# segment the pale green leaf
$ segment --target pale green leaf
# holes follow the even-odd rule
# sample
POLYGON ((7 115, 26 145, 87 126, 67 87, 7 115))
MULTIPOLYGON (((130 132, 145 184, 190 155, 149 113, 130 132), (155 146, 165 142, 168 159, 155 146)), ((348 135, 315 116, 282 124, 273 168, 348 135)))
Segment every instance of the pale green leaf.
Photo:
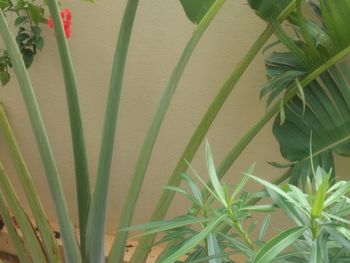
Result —
POLYGON ((303 234, 306 229, 305 227, 294 227, 296 228, 291 228, 287 230, 276 236, 268 242, 259 250, 254 259, 251 263, 271 263, 276 256, 280 253, 303 234))

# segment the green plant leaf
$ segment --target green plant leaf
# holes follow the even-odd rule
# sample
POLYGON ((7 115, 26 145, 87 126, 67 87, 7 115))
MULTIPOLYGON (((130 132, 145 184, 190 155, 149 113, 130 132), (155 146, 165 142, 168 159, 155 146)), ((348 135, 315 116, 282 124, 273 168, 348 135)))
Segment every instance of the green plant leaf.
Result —
POLYGON ((191 21, 196 24, 199 24, 200 22, 207 13, 215 1, 216 0, 180 0, 181 3, 184 9, 187 16, 190 20, 191 21))
POLYGON ((42 37, 38 37, 35 41, 36 48, 39 50, 43 50, 42 49, 44 46, 44 39, 42 37))
POLYGON ((312 206, 311 215, 316 218, 320 216, 322 214, 325 202, 325 200, 328 188, 329 188, 329 176, 325 176, 327 177, 324 177, 322 182, 320 186, 318 188, 316 194, 314 198, 314 201, 312 206))
POLYGON ((12 2, 9 0, 0 0, 0 9, 4 9, 3 10, 11 6, 12 6, 12 2))
POLYGON ((324 205, 325 208, 333 204, 338 201, 340 200, 338 199, 344 196, 350 192, 350 181, 346 182, 342 181, 337 183, 343 183, 339 188, 335 190, 332 186, 329 190, 329 192, 334 192, 325 200, 324 205))
POLYGON ((287 230, 276 236, 268 242, 259 250, 254 259, 251 263, 271 263, 275 257, 302 235, 306 229, 306 227, 294 227, 296 228, 291 228, 287 230))
MULTIPOLYGON (((216 237, 214 233, 210 233, 207 238, 207 244, 208 256, 215 256, 221 254, 222 252, 220 248, 216 237)), ((208 263, 222 263, 222 259, 220 258, 214 258, 208 260, 208 263)))
POLYGON ((42 7, 35 5, 31 3, 28 3, 28 10, 31 18, 34 23, 37 24, 43 22, 45 22, 45 18, 43 17, 44 11, 44 9, 42 7))
POLYGON ((28 68, 32 65, 34 57, 34 54, 32 50, 27 48, 26 48, 22 50, 22 55, 24 63, 26 67, 27 68, 28 68))
MULTIPOLYGON (((85 252, 85 247, 87 223, 89 212, 91 195, 90 190, 90 182, 89 177, 87 156, 80 107, 78 91, 76 78, 72 60, 69 49, 62 21, 60 9, 57 0, 50 0, 47 2, 53 22, 56 37, 56 41, 60 58, 62 72, 65 86, 66 96, 68 108, 72 147, 73 147, 75 177, 75 181, 77 196, 78 213, 79 221, 80 249, 84 258, 85 252)), ((43 46, 44 42, 41 36, 41 29, 37 26, 32 26, 31 29, 34 36, 36 48, 40 50, 43 46)))
MULTIPOLYGON (((95 188, 90 207, 86 235, 86 247, 85 252, 88 262, 92 263, 104 260, 104 234, 107 205, 107 199, 111 166, 119 108, 124 75, 128 51, 134 23, 139 2, 139 0, 129 0, 126 5, 121 24, 115 51, 105 113, 104 120, 102 138, 100 149, 95 188)), ((122 232, 117 237, 111 249, 108 257, 110 262, 122 262, 124 257, 127 234, 122 232)), ((125 205, 129 210, 122 210, 119 222, 120 229, 129 226, 133 211, 131 203, 128 196, 125 205)), ((137 197, 139 191, 130 193, 132 198, 137 197)))
POLYGON ((210 234, 215 228, 218 225, 222 222, 225 217, 225 215, 221 215, 221 216, 211 222, 200 232, 199 233, 188 240, 176 251, 174 253, 163 259, 162 259, 161 263, 174 263, 179 257, 184 255, 188 252, 194 248, 210 234))
POLYGON ((28 17, 26 16, 20 16, 16 18, 14 23, 16 27, 20 27, 21 26, 27 21, 28 21, 28 17))
POLYGON ((194 224, 205 223, 209 221, 211 219, 205 218, 198 218, 191 216, 183 216, 170 220, 166 220, 153 222, 134 226, 133 226, 119 230, 122 231, 126 231, 130 232, 131 231, 135 231, 144 230, 145 232, 134 237, 133 238, 139 237, 151 234, 153 233, 162 232, 173 229, 178 228, 185 226, 194 224))
POLYGON ((251 165, 248 170, 244 175, 244 176, 240 181, 238 185, 236 186, 234 191, 231 197, 231 203, 237 195, 241 192, 247 183, 251 174, 253 173, 255 166, 255 164, 251 165))
MULTIPOLYGON (((302 174, 304 174, 303 183, 305 183, 307 171, 311 169, 308 142, 311 133, 313 134, 312 157, 314 165, 323 167, 327 170, 333 166, 333 154, 349 155, 350 151, 349 141, 350 137, 348 123, 350 96, 349 81, 344 77, 350 72, 339 64, 332 67, 321 75, 320 78, 312 82, 304 89, 304 94, 300 93, 302 87, 298 83, 299 96, 290 101, 283 115, 276 118, 273 130, 276 137, 280 144, 282 155, 287 159, 295 163, 292 173, 292 182, 297 184, 302 174), (282 120, 286 120, 283 125, 278 125, 282 120)), ((303 71, 308 72, 318 67, 340 50, 348 48, 350 44, 349 29, 346 25, 350 22, 347 14, 350 10, 349 2, 345 0, 337 2, 326 0, 320 1, 321 21, 326 27, 321 27, 317 23, 308 21, 301 16, 300 0, 298 7, 297 18, 290 20, 297 32, 296 37, 286 33, 279 24, 272 21, 277 36, 292 53, 279 55, 278 60, 275 60, 274 68, 269 69, 269 77, 273 79, 270 86, 270 96, 274 97, 287 87, 296 85, 288 85, 283 86, 276 81, 283 75, 293 76, 293 72, 303 71), (271 87, 273 81, 277 86, 271 87), (288 63, 288 68, 284 67, 288 63)))
MULTIPOLYGON (((321 249, 322 249, 319 244, 318 240, 314 240, 312 246, 310 256, 309 262, 312 263, 316 263, 323 262, 322 259, 322 253, 321 249)), ((325 249, 327 249, 326 247, 325 249)))
POLYGON ((81 256, 79 250, 77 241, 72 223, 70 219, 66 202, 60 179, 51 147, 48 139, 34 92, 28 73, 26 69, 17 44, 12 35, 2 11, 0 11, 0 33, 5 44, 12 62, 15 74, 20 86, 22 95, 27 109, 34 132, 35 137, 40 154, 45 170, 46 176, 53 199, 62 236, 65 253, 67 261, 77 263, 81 262, 81 256))
POLYGON ((30 260, 30 256, 27 252, 23 242, 17 231, 15 226, 13 225, 13 221, 10 213, 5 199, 1 191, 0 193, 0 210, 1 218, 3 221, 7 229, 10 239, 11 243, 16 251, 18 257, 20 261, 20 262, 27 263, 32 263, 32 260, 30 260))
POLYGON ((186 183, 188 185, 192 192, 194 197, 200 205, 200 207, 204 207, 204 202, 202 194, 199 187, 198 187, 190 176, 185 173, 182 173, 181 176, 186 183))
POLYGON ((6 71, 1 71, 0 74, 0 80, 2 85, 4 86, 9 82, 11 77, 9 73, 6 71))
POLYGON ((212 154, 211 148, 208 141, 206 141, 206 152, 205 150, 206 156, 206 161, 208 173, 210 180, 211 183, 213 187, 217 197, 218 197, 220 202, 226 207, 228 206, 228 204, 225 198, 225 194, 223 188, 220 183, 217 175, 215 166, 212 154))
POLYGON ((33 182, 29 173, 27 166, 21 153, 13 132, 5 112, 5 110, 0 103, 0 127, 1 135, 10 153, 10 155, 15 167, 27 200, 32 212, 33 217, 36 221, 42 242, 42 245, 45 250, 47 258, 51 262, 57 262, 61 260, 60 254, 57 242, 53 235, 52 230, 48 222, 49 222, 46 216, 33 182))
POLYGON ((257 15, 263 19, 268 20, 273 17, 277 17, 284 8, 289 5, 292 1, 293 0, 248 0, 248 3, 252 9, 254 9, 257 15))
MULTIPOLYGON (((123 215, 120 221, 119 227, 122 228, 126 227, 130 224, 136 205, 139 194, 154 147, 162 124, 174 94, 186 67, 192 55, 195 48, 203 35, 221 8, 225 1, 226 0, 216 0, 215 2, 198 26, 184 49, 175 67, 167 84, 153 118, 149 127, 135 167, 132 179, 132 183, 129 188, 127 196, 127 200, 124 205, 122 212, 123 215)), ((112 248, 112 252, 114 255, 123 253, 126 240, 126 235, 119 235, 119 238, 116 240, 115 245, 119 251, 112 248)), ((143 253, 142 256, 135 252, 131 260, 131 263, 143 262, 139 257, 145 258, 148 256, 143 253)))
POLYGON ((350 41, 350 29, 348 26, 350 22, 350 18, 348 15, 350 11, 350 4, 348 0, 339 0, 335 1, 329 0, 320 0, 320 6, 322 18, 326 28, 329 34, 333 40, 337 45, 336 46, 339 50, 347 46, 350 41))
POLYGON ((9 181, 4 169, 0 162, 0 188, 9 206, 12 211, 15 218, 18 223, 20 229, 23 234, 23 238, 32 258, 34 262, 46 262, 46 256, 42 248, 33 226, 31 223, 19 201, 13 188, 13 187, 9 181))
POLYGON ((271 220, 271 216, 269 215, 267 216, 265 216, 260 228, 258 240, 261 241, 263 241, 267 230, 269 226, 271 220))
POLYGON ((270 196, 283 211, 290 218, 297 224, 301 226, 304 225, 308 225, 309 220, 305 215, 304 211, 301 210, 296 206, 288 201, 282 196, 274 191, 274 190, 267 188, 267 190, 270 196))

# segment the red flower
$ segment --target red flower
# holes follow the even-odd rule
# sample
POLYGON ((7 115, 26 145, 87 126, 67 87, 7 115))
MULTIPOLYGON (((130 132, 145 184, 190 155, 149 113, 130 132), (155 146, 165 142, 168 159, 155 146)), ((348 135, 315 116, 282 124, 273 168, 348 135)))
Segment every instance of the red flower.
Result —
MULTIPOLYGON (((71 12, 69 8, 63 9, 60 13, 64 29, 67 40, 70 37, 71 33, 71 23, 72 17, 71 12)), ((53 28, 53 21, 51 17, 49 17, 48 20, 48 24, 49 28, 53 28)))

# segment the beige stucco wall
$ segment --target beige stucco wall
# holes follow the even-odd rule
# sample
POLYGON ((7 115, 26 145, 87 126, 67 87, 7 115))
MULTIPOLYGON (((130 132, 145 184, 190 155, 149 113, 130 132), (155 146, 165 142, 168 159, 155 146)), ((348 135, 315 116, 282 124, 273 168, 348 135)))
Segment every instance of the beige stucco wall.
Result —
MULTIPOLYGON (((130 50, 120 112, 109 197, 108 232, 114 231, 138 154, 150 120, 171 72, 194 27, 186 18, 178 0, 147 0, 140 3, 130 50)), ((224 81, 265 26, 252 12, 248 7, 245 0, 227 1, 227 2, 196 49, 175 95, 157 142, 138 205, 135 223, 145 222, 151 213, 159 195, 190 136, 211 101, 224 81)), ((72 36, 69 41, 76 69, 89 158, 89 165, 92 182, 94 181, 110 70, 117 32, 126 1, 99 1, 95 4, 75 0, 63 2, 62 6, 71 8, 73 13, 73 27, 72 36)), ((53 33, 48 29, 44 29, 46 43, 43 51, 38 55, 30 72, 51 141, 74 222, 77 222, 73 165, 64 89, 60 69, 53 33)), ((226 103, 207 136, 213 149, 216 162, 219 163, 244 131, 265 112, 264 102, 259 101, 259 86, 264 83, 263 55, 259 55, 226 103)), ((1 99, 6 106, 18 140, 51 221, 55 218, 45 177, 23 102, 16 82, 12 80, 11 84, 1 90, 1 99)), ((257 163, 256 174, 265 178, 274 178, 282 172, 271 167, 265 162, 281 160, 276 142, 272 136, 270 126, 265 128, 242 155, 225 177, 228 182, 234 183, 253 162, 257 163)), ((7 170, 13 179, 15 185, 19 186, 15 173, 4 148, 0 146, 0 159, 4 161, 7 170)), ((168 216, 176 215, 184 211, 184 199, 178 197, 168 216)), ((205 177, 203 152, 203 146, 193 165, 205 177)))

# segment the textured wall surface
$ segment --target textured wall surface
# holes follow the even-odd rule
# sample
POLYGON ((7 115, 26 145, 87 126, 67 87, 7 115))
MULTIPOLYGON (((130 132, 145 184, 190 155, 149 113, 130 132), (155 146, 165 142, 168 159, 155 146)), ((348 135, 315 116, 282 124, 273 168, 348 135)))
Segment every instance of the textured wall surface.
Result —
MULTIPOLYGON (((172 0, 147 0, 140 3, 129 55, 118 125, 109 196, 108 232, 114 231, 139 151, 151 118, 171 72, 194 27, 186 18, 179 2, 172 0)), ((175 95, 157 142, 138 205, 135 223, 145 222, 151 213, 166 182, 192 132, 220 87, 263 29, 265 24, 257 19, 244 0, 232 1, 226 3, 196 49, 175 95)), ((103 118, 111 63, 118 29, 124 7, 126 1, 99 1, 95 4, 75 0, 63 2, 62 6, 71 8, 73 15, 72 37, 69 41, 77 75, 89 160, 89 165, 92 183, 95 177, 103 118)), ((38 55, 30 73, 57 161, 73 220, 77 222, 73 165, 64 89, 53 32, 46 28, 44 31, 46 42, 44 50, 38 55)), ((264 102, 259 101, 259 87, 265 82, 263 60, 261 53, 239 83, 236 89, 227 101, 207 136, 212 146, 216 162, 220 162, 245 130, 265 112, 264 102)), ((13 80, 10 85, 2 89, 0 95, 7 109, 17 137, 50 219, 54 221, 55 216, 42 166, 17 83, 13 80)), ((282 172, 267 165, 265 161, 277 161, 281 159, 269 125, 257 137, 228 172, 225 180, 233 184, 252 163, 257 162, 255 174, 265 178, 274 178, 282 172)), ((4 163, 16 186, 19 186, 15 173, 4 148, 0 146, 0 158, 4 163)), ((202 175, 206 177, 203 153, 203 146, 192 164, 202 175)), ((174 216, 184 211, 184 199, 178 197, 168 216, 174 216)))

